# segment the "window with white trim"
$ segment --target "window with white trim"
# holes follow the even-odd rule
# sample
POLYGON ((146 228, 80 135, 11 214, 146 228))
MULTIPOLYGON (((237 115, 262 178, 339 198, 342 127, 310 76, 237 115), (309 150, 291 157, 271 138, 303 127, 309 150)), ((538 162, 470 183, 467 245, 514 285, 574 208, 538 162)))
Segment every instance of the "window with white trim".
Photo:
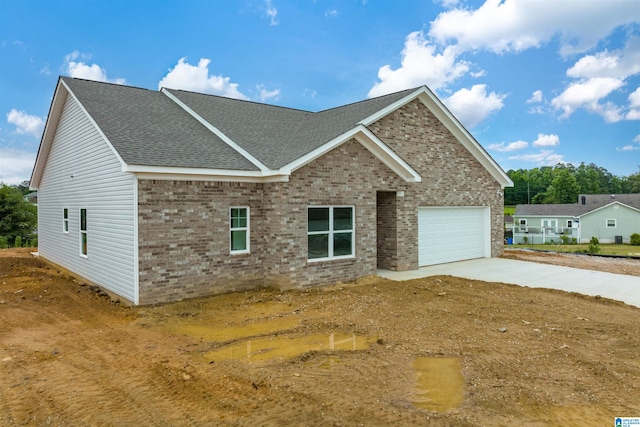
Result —
POLYGON ((327 260, 353 257, 355 252, 354 223, 354 206, 337 206, 317 207, 308 207, 308 260, 327 260))
POLYGON ((616 219, 606 219, 606 228, 616 228, 617 224, 617 223, 616 219))
POLYGON ((230 207, 230 249, 231 253, 249 253, 249 207, 230 207))
POLYGON ((88 243, 87 220, 87 209, 83 208, 80 211, 80 252, 81 256, 88 257, 88 243))
POLYGON ((542 226, 543 228, 552 229, 556 229, 557 227, 557 219, 543 219, 542 222, 542 226))
POLYGON ((69 209, 65 208, 63 210, 63 231, 64 233, 68 233, 69 231, 69 219, 68 210, 69 209))
POLYGON ((573 226, 573 220, 568 219, 566 225, 567 228, 572 228, 573 226))
POLYGON ((528 219, 519 219, 519 231, 522 232, 526 232, 528 231, 527 220, 528 219))

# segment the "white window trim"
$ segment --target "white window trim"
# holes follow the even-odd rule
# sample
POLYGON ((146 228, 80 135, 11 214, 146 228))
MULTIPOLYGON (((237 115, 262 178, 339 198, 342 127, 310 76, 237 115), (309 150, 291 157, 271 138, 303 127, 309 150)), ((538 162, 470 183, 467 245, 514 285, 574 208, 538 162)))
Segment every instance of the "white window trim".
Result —
POLYGON ((518 228, 519 232, 528 232, 528 226, 527 219, 518 219, 518 228))
POLYGON ((613 228, 617 228, 617 219, 613 218, 609 218, 605 219, 605 227, 610 229, 613 228), (609 221, 613 221, 613 226, 609 226, 609 221))
POLYGON ((570 219, 567 219, 566 222, 566 228, 573 228, 573 226, 574 220, 570 219))
POLYGON ((67 208, 63 208, 63 230, 62 230, 64 234, 69 234, 69 209, 67 208), (65 218, 65 214, 66 212, 66 216, 65 218))
POLYGON ((79 252, 80 256, 84 258, 88 258, 88 209, 84 208, 80 208, 79 211, 79 252), (83 253, 83 246, 82 242, 83 238, 83 235, 86 236, 87 242, 87 253, 83 253), (83 209, 85 212, 85 230, 82 230, 82 213, 83 209))
POLYGON ((229 222, 229 244, 230 254, 245 254, 250 253, 250 210, 249 206, 233 206, 229 208, 229 216, 228 214, 229 222), (233 209, 246 209, 247 225, 246 227, 232 227, 231 214, 233 209), (232 231, 246 231, 246 241, 245 243, 246 249, 238 250, 232 250, 232 231))
POLYGON ((541 220, 541 227, 544 228, 548 228, 557 229, 558 227, 558 223, 557 219, 546 218, 541 220), (545 223, 546 222, 550 225, 545 225, 545 223))
POLYGON ((356 218, 355 217, 355 206, 351 205, 313 205, 307 207, 307 235, 329 234, 329 245, 328 249, 329 257, 315 258, 309 259, 308 247, 307 250, 307 262, 311 263, 318 262, 355 258, 355 244, 356 240, 355 225, 356 218), (308 229, 308 213, 309 209, 319 209, 323 208, 329 208, 329 231, 318 231, 310 232, 308 229), (351 247, 351 254, 347 255, 337 256, 333 256, 333 235, 337 232, 338 234, 349 232, 352 234, 351 247), (350 208, 352 211, 352 228, 349 230, 333 230, 333 213, 335 208, 350 208))

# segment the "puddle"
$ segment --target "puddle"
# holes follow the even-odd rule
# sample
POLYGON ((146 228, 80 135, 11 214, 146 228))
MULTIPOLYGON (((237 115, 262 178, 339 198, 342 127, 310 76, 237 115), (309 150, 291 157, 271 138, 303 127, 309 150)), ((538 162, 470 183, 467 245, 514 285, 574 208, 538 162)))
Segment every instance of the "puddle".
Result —
POLYGON ((376 342, 376 338, 363 336, 334 334, 316 334, 305 336, 275 336, 245 341, 231 345, 207 353, 203 356, 210 361, 236 360, 257 361, 270 360, 280 358, 284 359, 294 357, 313 350, 337 350, 350 351, 367 349, 371 344, 376 342))
POLYGON ((444 358, 418 357, 414 362, 414 369, 417 375, 417 387, 418 391, 414 401, 414 405, 419 408, 431 411, 443 412, 457 407, 462 403, 463 395, 463 380, 460 362, 458 358, 444 358))
POLYGON ((268 334, 277 331, 285 330, 294 328, 299 325, 299 319, 291 317, 279 317, 263 321, 226 326, 220 326, 217 322, 201 321, 191 324, 184 324, 170 325, 165 328, 171 332, 181 334, 211 342, 221 342, 268 334))

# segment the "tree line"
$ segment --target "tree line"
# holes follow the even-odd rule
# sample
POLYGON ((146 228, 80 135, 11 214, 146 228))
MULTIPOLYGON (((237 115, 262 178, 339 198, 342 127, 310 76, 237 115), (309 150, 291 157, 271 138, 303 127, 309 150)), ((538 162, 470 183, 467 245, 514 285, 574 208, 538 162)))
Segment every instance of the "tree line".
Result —
POLYGON ((26 181, 17 186, 7 186, 0 182, 0 248, 29 246, 30 247, 37 246, 37 209, 35 205, 26 201, 24 196, 29 193, 29 182, 26 181))
POLYGON ((508 170, 507 174, 515 184, 512 188, 505 188, 505 205, 528 204, 542 204, 577 203, 579 194, 615 194, 640 193, 640 171, 625 177, 619 177, 612 174, 604 168, 591 163, 589 164, 581 163, 578 167, 568 163, 529 169, 508 170))

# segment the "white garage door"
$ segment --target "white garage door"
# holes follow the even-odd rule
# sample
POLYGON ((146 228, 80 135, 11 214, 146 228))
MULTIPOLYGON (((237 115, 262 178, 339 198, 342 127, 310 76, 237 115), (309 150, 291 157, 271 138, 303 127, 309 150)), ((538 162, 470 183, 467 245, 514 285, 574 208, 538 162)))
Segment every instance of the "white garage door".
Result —
POLYGON ((457 207, 453 208, 437 207, 427 207, 418 209, 419 266, 424 266, 477 258, 490 257, 490 219, 488 207, 457 207))

